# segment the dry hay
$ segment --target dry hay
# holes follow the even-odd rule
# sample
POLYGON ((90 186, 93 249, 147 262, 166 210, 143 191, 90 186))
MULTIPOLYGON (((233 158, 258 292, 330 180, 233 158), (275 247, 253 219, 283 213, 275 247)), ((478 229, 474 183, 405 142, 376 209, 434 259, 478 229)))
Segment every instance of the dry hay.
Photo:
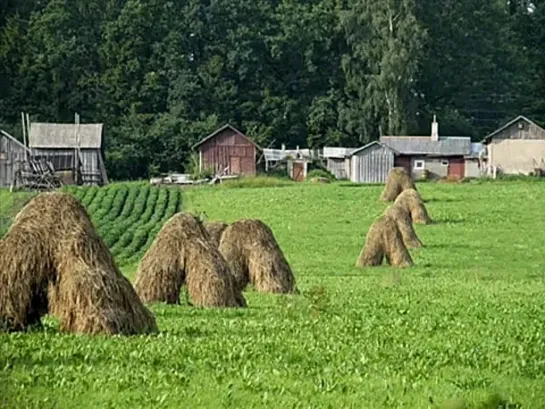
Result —
POLYGON ((130 282, 121 274, 104 242, 97 234, 83 206, 72 195, 61 193, 43 193, 31 200, 16 217, 13 224, 0 245, 0 321, 6 330, 23 330, 31 325, 40 323, 41 316, 50 313, 59 318, 61 330, 80 333, 97 334, 131 334, 156 332, 157 328, 154 316, 140 301, 130 282))
POLYGON ((407 210, 410 214, 413 223, 422 224, 429 224, 433 222, 429 216, 423 200, 419 193, 413 189, 407 189, 400 194, 396 199, 394 204, 399 205, 407 210))
POLYGON ((393 205, 388 207, 384 213, 384 215, 388 217, 394 221, 399 229, 403 239, 405 246, 409 248, 419 248, 423 246, 414 229, 410 215, 406 209, 398 204, 393 205))
POLYGON ((412 259, 406 247, 403 242, 402 236, 395 222, 387 216, 383 215, 377 218, 371 226, 366 237, 366 243, 359 256, 356 263, 356 267, 373 266, 380 266, 385 258, 387 263, 394 267, 408 267, 413 265, 412 259))
POLYGON ((385 186, 385 187, 381 195, 380 200, 388 202, 389 201, 394 201, 400 193, 407 189, 416 189, 413 181, 410 175, 406 169, 402 167, 395 167, 390 170, 385 186))
POLYGON ((187 291, 193 305, 201 307, 226 307, 247 306, 242 293, 235 290, 233 278, 228 265, 208 235, 202 223, 193 215, 185 213, 177 213, 163 227, 140 263, 135 277, 135 287, 138 294, 145 303, 164 302, 170 304, 180 304, 180 291, 183 285, 187 285, 187 291))
POLYGON ((219 247, 220 240, 222 235, 224 231, 228 226, 228 224, 223 222, 218 221, 212 222, 213 221, 208 221, 203 223, 203 225, 210 238, 216 247, 219 247))
POLYGON ((220 251, 228 263, 234 276, 237 288, 241 291, 250 283, 258 292, 269 293, 298 293, 293 273, 270 228, 260 220, 252 219, 238 221, 229 226, 224 232, 219 247, 220 251))

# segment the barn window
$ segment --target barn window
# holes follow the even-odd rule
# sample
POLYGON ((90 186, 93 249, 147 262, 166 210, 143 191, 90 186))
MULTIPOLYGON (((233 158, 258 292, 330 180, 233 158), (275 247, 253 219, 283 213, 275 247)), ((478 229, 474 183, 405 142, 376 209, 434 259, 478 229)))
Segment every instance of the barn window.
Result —
POLYGON ((442 160, 441 163, 442 166, 449 166, 449 161, 447 160, 442 160))
POLYGON ((423 160, 415 160, 414 165, 414 169, 420 170, 425 168, 425 161, 423 160))

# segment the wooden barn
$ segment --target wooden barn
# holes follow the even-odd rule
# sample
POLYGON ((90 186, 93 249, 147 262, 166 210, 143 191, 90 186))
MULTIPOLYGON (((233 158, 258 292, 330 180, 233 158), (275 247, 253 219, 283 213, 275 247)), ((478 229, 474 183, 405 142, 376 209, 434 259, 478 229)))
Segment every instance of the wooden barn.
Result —
POLYGON ((35 160, 44 159, 51 163, 64 184, 103 185, 109 184, 104 163, 103 148, 103 124, 63 124, 34 122, 30 124, 29 137, 29 146, 35 160))
POLYGON ((397 152, 377 141, 374 141, 358 149, 354 150, 348 155, 350 172, 349 177, 352 182, 361 183, 385 183, 390 170, 394 167, 394 163, 397 152))
POLYGON ((16 180, 17 172, 21 169, 25 160, 25 151, 30 154, 29 150, 19 141, 5 131, 0 130, 0 188, 12 187, 16 180))
POLYGON ((200 170, 211 169, 215 174, 224 175, 237 175, 254 176, 256 173, 256 150, 262 150, 254 141, 232 126, 227 124, 214 132, 193 146, 199 149, 199 164, 200 170))
POLYGON ((545 130, 541 127, 529 119, 523 116, 518 116, 484 138, 483 143, 487 148, 488 152, 488 166, 493 170, 494 175, 497 172, 505 174, 545 174, 545 130))

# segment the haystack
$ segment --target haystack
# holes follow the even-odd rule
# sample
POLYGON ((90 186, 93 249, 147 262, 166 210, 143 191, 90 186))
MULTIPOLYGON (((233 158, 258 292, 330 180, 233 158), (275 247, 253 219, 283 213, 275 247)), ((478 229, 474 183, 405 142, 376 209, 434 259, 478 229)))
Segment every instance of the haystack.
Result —
POLYGON ((213 243, 202 224, 197 218, 190 214, 184 213, 177 213, 163 227, 140 263, 136 274, 135 287, 138 294, 145 303, 164 302, 170 304, 180 304, 180 288, 186 284, 189 297, 193 305, 203 307, 233 307, 246 305, 242 292, 236 291, 232 274, 227 263, 213 243))
POLYGON ((419 193, 414 189, 407 189, 400 194, 396 199, 394 204, 399 205, 407 210, 411 216, 413 223, 422 224, 429 224, 433 222, 429 216, 423 200, 419 193))
POLYGON ((366 237, 366 243, 360 254, 356 264, 357 267, 371 266, 380 266, 385 258, 387 263, 394 267, 408 267, 413 265, 412 259, 403 241, 402 236, 395 222, 389 217, 383 215, 377 218, 371 226, 366 237))
POLYGON ((237 288, 241 291, 251 283, 258 292, 271 293, 297 293, 294 275, 270 228, 260 220, 249 219, 235 222, 226 229, 222 236, 219 249, 223 256, 227 261, 235 278, 237 288))
POLYGON ((388 207, 384 213, 385 216, 393 220, 396 224, 402 236, 405 246, 409 248, 419 248, 423 246, 414 229, 412 222, 411 217, 408 211, 403 207, 398 204, 393 205, 388 207))
POLYGON ((155 332, 157 328, 154 316, 140 301, 130 282, 121 274, 104 242, 97 234, 83 206, 72 195, 61 193, 43 193, 29 202, 16 217, 13 224, 0 245, 0 322, 9 330, 24 330, 30 325, 40 323, 40 318, 49 312, 59 318, 61 330, 89 334, 131 334, 155 332))
POLYGON ((221 239, 221 237, 224 231, 228 226, 228 224, 223 222, 217 221, 213 222, 211 221, 209 222, 204 222, 203 225, 215 246, 218 247, 221 239))
POLYGON ((394 201, 398 195, 402 193, 405 189, 416 189, 415 185, 408 172, 405 168, 399 167, 393 167, 389 173, 384 190, 383 191, 380 198, 383 201, 394 201))

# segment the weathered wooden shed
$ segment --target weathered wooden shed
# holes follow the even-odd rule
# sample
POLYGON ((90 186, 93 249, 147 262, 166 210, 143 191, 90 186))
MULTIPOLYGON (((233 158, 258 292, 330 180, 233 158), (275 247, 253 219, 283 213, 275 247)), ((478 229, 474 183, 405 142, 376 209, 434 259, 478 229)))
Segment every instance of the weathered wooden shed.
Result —
POLYGON ((350 162, 350 181, 358 183, 385 183, 390 170, 394 167, 394 163, 396 152, 392 149, 377 141, 374 141, 364 146, 355 150, 348 155, 350 162))
POLYGON ((215 174, 236 175, 250 175, 252 176, 256 174, 256 150, 261 149, 254 141, 232 126, 228 124, 226 124, 193 146, 199 149, 199 166, 201 171, 205 169, 211 169, 215 174))
POLYGON ((41 123, 35 122, 30 124, 29 137, 29 146, 35 159, 44 159, 52 163, 57 173, 61 175, 64 184, 103 185, 109 184, 104 163, 103 142, 103 124, 71 124, 41 123))
POLYGON ((487 146, 488 154, 488 166, 492 169, 494 174, 498 172, 506 174, 522 174, 526 175, 537 172, 541 173, 545 172, 545 130, 541 127, 529 119, 523 116, 518 116, 487 136, 483 140, 483 144, 487 146))
POLYGON ((0 130, 0 188, 10 187, 14 184, 18 170, 21 168, 25 159, 25 151, 30 154, 29 150, 19 141, 5 131, 0 130))
POLYGON ((350 160, 348 159, 349 155, 358 148, 332 147, 323 147, 323 158, 326 159, 326 166, 327 170, 333 174, 337 179, 348 179, 351 173, 350 168, 350 160))

